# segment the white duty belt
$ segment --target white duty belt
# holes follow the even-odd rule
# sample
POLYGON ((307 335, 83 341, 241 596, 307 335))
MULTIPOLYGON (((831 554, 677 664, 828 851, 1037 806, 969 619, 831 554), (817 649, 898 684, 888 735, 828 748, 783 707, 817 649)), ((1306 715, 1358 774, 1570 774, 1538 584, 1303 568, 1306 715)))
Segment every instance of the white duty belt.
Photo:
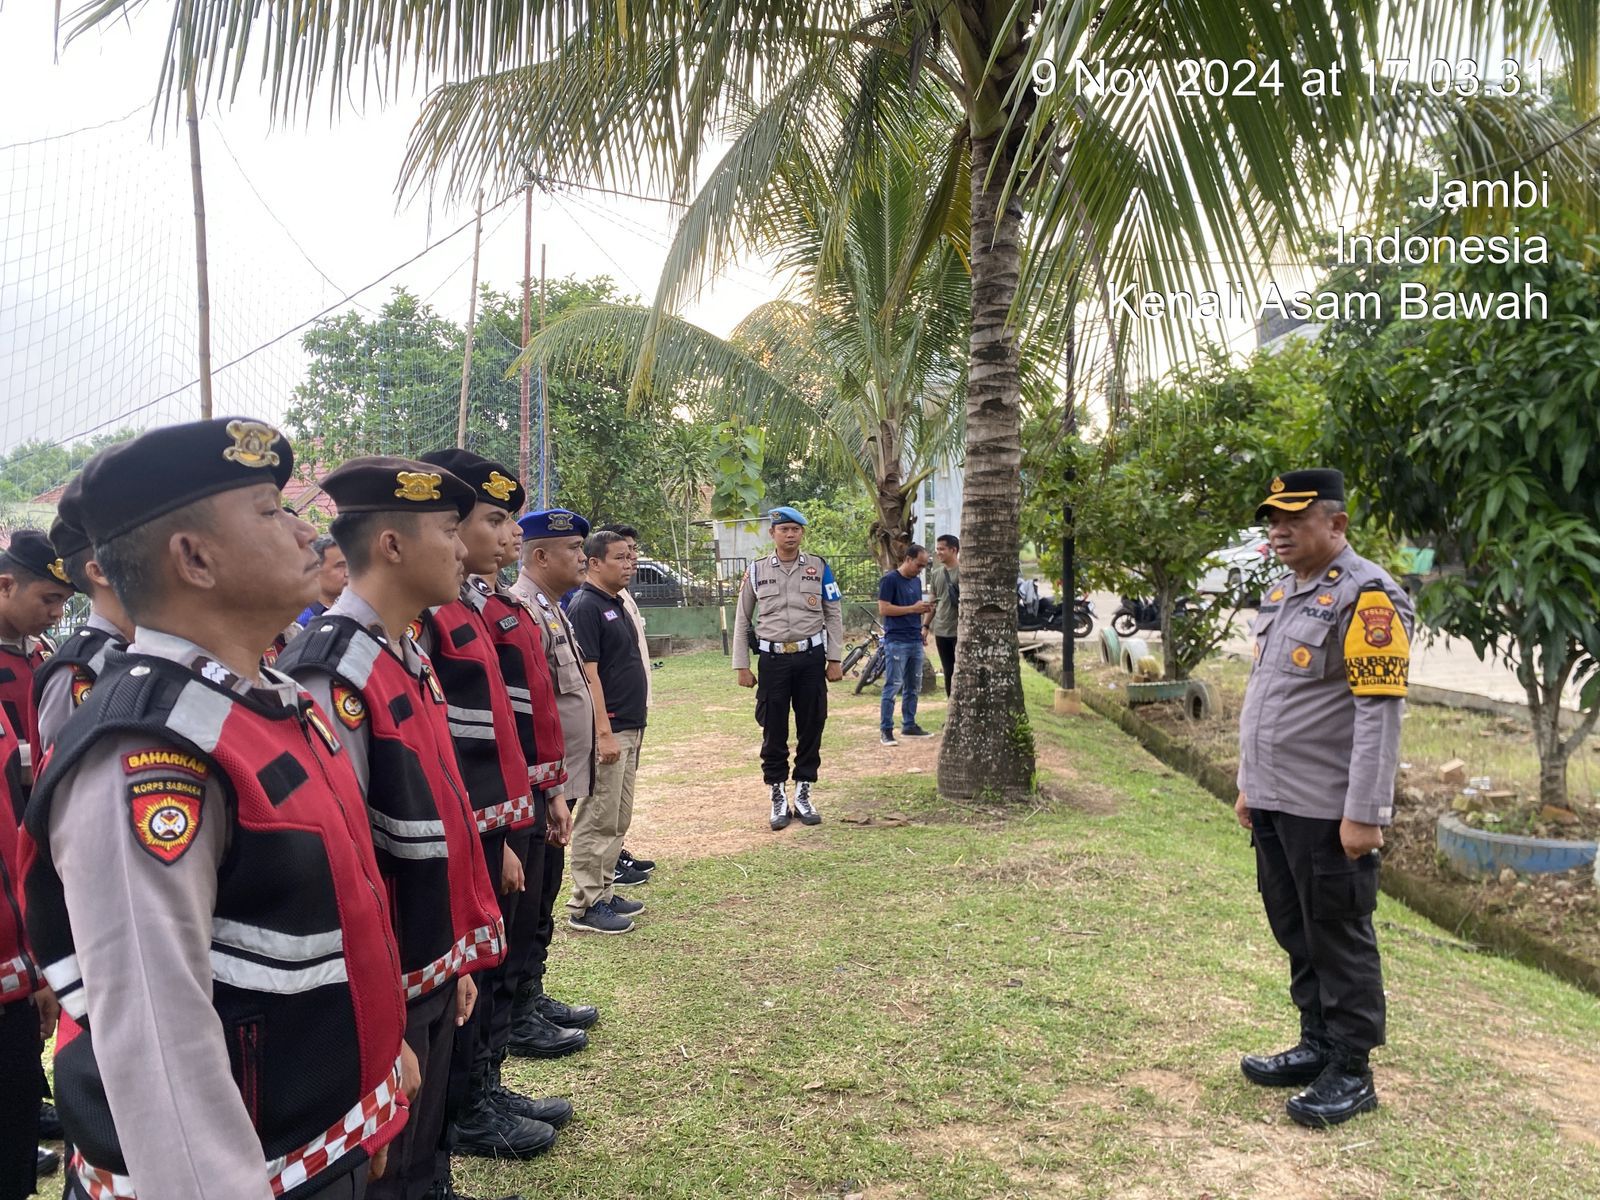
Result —
POLYGON ((791 654, 822 646, 826 644, 826 633, 822 631, 806 639, 784 642, 757 640, 757 646, 760 652, 779 654, 791 654))

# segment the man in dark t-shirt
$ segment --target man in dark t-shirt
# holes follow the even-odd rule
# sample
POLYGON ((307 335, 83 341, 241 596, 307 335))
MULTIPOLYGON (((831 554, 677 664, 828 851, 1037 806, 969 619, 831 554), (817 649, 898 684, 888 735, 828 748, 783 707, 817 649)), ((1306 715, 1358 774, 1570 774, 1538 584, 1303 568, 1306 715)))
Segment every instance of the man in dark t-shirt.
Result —
POLYGON ((635 560, 624 536, 604 530, 589 535, 584 548, 588 563, 587 580, 573 598, 568 613, 595 700, 597 764, 592 795, 580 801, 574 813, 570 855, 572 887, 568 904, 569 924, 574 930, 613 934, 627 933, 644 904, 615 894, 613 880, 618 856, 631 821, 634 785, 647 712, 647 674, 638 646, 638 633, 620 597, 631 578, 635 560))
POLYGON ((883 644, 887 662, 880 707, 880 742, 887 747, 896 745, 894 726, 894 704, 896 696, 903 692, 901 733, 908 737, 925 737, 929 734, 916 723, 918 696, 923 668, 926 634, 922 624, 923 615, 932 611, 933 603, 924 599, 921 575, 929 560, 926 548, 913 543, 906 546, 899 566, 882 577, 879 587, 879 612, 884 627, 883 644))

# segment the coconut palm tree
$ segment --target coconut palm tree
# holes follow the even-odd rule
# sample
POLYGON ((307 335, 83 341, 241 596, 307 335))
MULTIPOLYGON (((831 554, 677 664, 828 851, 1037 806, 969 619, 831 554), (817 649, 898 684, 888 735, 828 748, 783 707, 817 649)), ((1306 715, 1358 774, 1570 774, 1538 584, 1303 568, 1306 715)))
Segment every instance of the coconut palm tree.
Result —
MULTIPOLYGON (((857 190, 863 154, 924 87, 945 90, 961 114, 944 157, 927 168, 950 203, 929 222, 969 221, 971 304, 968 350, 960 655, 938 776, 942 791, 956 797, 1021 795, 1031 789, 1034 759, 1020 683, 1013 617, 1018 538, 1023 308, 1071 326, 1084 303, 1098 303, 1124 334, 1119 345, 1182 351, 1184 328, 1116 307, 1119 296, 1259 280, 1268 261, 1303 244, 1329 213, 1334 188, 1354 189, 1358 202, 1384 194, 1430 128, 1466 107, 1498 123, 1510 109, 1534 125, 1544 118, 1527 95, 1462 98, 1403 82, 1385 59, 1487 63, 1561 54, 1568 100, 1582 118, 1595 111, 1598 18, 1592 0, 1538 0, 1496 6, 1455 0, 1347 0, 1281 5, 1252 0, 711 0, 503 0, 443 5, 433 0, 352 0, 312 7, 299 0, 187 0, 175 5, 160 90, 171 118, 176 95, 194 80, 221 97, 238 88, 257 49, 261 79, 281 112, 297 112, 324 90, 335 105, 348 92, 442 82, 414 136, 405 178, 445 178, 456 188, 518 188, 537 175, 659 187, 686 201, 709 165, 708 199, 680 228, 674 254, 709 273, 738 251, 788 184, 778 170, 795 140, 831 136, 836 196, 845 201, 857 190), (718 136, 753 97, 762 113, 718 160, 718 136), (1190 64, 1219 63, 1218 95, 1190 64), (842 126, 817 118, 851 97, 842 126), (1096 77, 1130 86, 1100 91, 1096 77)), ((69 24, 81 29, 138 7, 136 0, 87 0, 69 24)), ((658 295, 652 320, 659 329, 679 297, 658 295)), ((1489 134, 1478 143, 1486 165, 1505 140, 1489 134)), ((682 268, 663 275, 688 289, 698 272, 682 268)), ((1558 146, 1559 126, 1537 144, 1558 146)))
MULTIPOLYGON (((766 428, 768 452, 789 460, 823 454, 857 479, 877 514, 866 536, 880 564, 889 570, 911 536, 912 508, 919 486, 960 448, 970 278, 966 266, 966 228, 957 224, 918 246, 928 207, 944 203, 924 168, 956 119, 945 98, 929 94, 925 121, 906 126, 871 148, 848 203, 836 203, 830 162, 817 160, 807 142, 796 143, 782 169, 789 186, 771 205, 750 246, 792 279, 784 297, 754 309, 726 339, 644 306, 598 305, 571 314, 539 334, 527 355, 551 371, 603 360, 632 374, 638 394, 676 404, 690 398, 722 417, 738 417, 766 428), (904 263, 910 284, 896 286, 904 263)), ((703 191, 690 208, 710 201, 703 191)))

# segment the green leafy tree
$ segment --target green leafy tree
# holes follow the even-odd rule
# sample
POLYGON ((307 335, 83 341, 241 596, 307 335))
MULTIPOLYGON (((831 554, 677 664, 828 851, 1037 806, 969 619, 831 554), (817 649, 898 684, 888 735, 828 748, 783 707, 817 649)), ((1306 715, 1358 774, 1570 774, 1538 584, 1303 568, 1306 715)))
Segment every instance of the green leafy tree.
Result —
POLYGON ((722 519, 745 517, 761 512, 764 494, 762 476, 766 437, 765 430, 734 417, 718 426, 713 437, 713 465, 715 488, 711 503, 713 517, 722 519))
MULTIPOLYGON (((356 75, 380 88, 444 76, 415 129, 404 174, 413 185, 441 177, 454 194, 525 187, 531 174, 615 181, 700 199, 686 211, 654 310, 658 325, 712 272, 742 247, 792 185, 781 169, 797 139, 818 139, 837 185, 830 202, 840 229, 861 188, 862 165, 924 88, 948 94, 955 114, 945 152, 929 164, 928 228, 968 227, 971 292, 965 420, 962 653, 938 774, 946 795, 1018 797, 1032 791, 1034 760, 1020 683, 1013 610, 1020 502, 1022 350, 1034 313, 1072 327, 1089 301, 1108 309, 1124 289, 1169 291, 1212 277, 1216 260, 1265 264, 1287 245, 1303 244, 1330 194, 1353 181, 1368 196, 1391 186, 1419 137, 1465 111, 1484 128, 1482 162, 1494 160, 1507 113, 1528 111, 1521 97, 1480 97, 1470 106, 1416 87, 1303 87, 1302 74, 1334 68, 1353 85, 1396 38, 1413 61, 1498 58, 1505 47, 1565 60, 1573 107, 1583 117, 1596 109, 1596 28, 1589 9, 1575 0, 1501 6, 1422 0, 1270 6, 1238 0, 1132 0, 1116 5, 916 0, 886 6, 839 0, 673 0, 456 4, 400 19, 376 0, 305 11, 275 0, 272 20, 254 20, 260 0, 197 0, 173 7, 160 88, 168 102, 195 80, 222 96, 237 86, 254 51, 276 110, 295 112, 324 90, 336 101, 356 75), (1070 63, 1151 70, 1161 102, 1123 101, 1082 89, 1070 63), (1184 62, 1245 63, 1252 85, 1216 96, 1179 91, 1184 62), (736 113, 758 111, 715 164, 707 164, 736 113), (1268 68, 1281 74, 1269 104, 1256 84, 1268 68)), ((1182 340, 1182 323, 1117 318, 1118 345, 1182 340)), ((73 24, 78 30, 123 15, 136 0, 89 0, 73 24)), ((1588 186, 1581 161, 1566 176, 1588 186)), ((1567 132, 1551 121, 1552 146, 1567 132)))
POLYGON ((34 440, 22 443, 0 458, 0 504, 20 504, 68 482, 91 456, 101 449, 131 439, 141 431, 125 427, 115 431, 99 434, 80 442, 63 445, 43 440, 34 440))
MULTIPOLYGON (((1289 463, 1302 463, 1318 433, 1317 419, 1325 410, 1320 384, 1321 364, 1314 350, 1302 343, 1257 353, 1245 366, 1234 365, 1220 350, 1212 350, 1204 367, 1182 374, 1174 385, 1134 399, 1128 414, 1097 443, 1065 447, 1076 458, 1078 545, 1089 583, 1119 593, 1153 598, 1160 608, 1164 675, 1184 680, 1226 636, 1240 604, 1260 579, 1246 579, 1240 593, 1213 602, 1192 604, 1182 615, 1174 612, 1179 597, 1191 598, 1213 555, 1250 522, 1254 501, 1273 474, 1289 463)), ((1042 462, 1037 498, 1030 493, 1030 523, 1049 530, 1062 498, 1063 462, 1042 462)))
POLYGON ((1549 297, 1549 320, 1397 322, 1364 349, 1349 349, 1329 384, 1334 399, 1332 440, 1371 500, 1369 508, 1402 535, 1442 541, 1459 548, 1465 570, 1429 585, 1421 595, 1420 613, 1432 627, 1471 642, 1480 657, 1499 659, 1514 669, 1528 700, 1540 763, 1540 794, 1544 804, 1567 805, 1567 762, 1600 717, 1600 426, 1600 290, 1592 266, 1600 257, 1600 236, 1572 234, 1561 219, 1546 223, 1553 249, 1549 264, 1489 264, 1459 269, 1444 282, 1456 291, 1493 292, 1531 287, 1549 297), (1583 713, 1568 732, 1561 728, 1561 695, 1572 684, 1580 684, 1583 713))

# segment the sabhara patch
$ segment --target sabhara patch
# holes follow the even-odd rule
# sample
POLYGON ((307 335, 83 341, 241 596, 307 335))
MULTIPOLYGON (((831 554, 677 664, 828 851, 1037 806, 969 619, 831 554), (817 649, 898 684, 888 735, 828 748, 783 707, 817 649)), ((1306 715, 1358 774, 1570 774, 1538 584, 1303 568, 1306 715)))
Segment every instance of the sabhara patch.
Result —
POLYGON ((164 778, 133 783, 129 789, 130 819, 136 839, 143 850, 167 865, 176 862, 188 849, 200 828, 203 790, 199 785, 183 779, 164 778))
POLYGON ((172 749, 157 747, 126 754, 123 759, 124 773, 133 774, 153 769, 176 770, 203 781, 209 777, 210 768, 208 763, 198 757, 172 749))
POLYGON ((359 693, 341 684, 334 683, 330 689, 332 703, 336 716, 346 727, 353 730, 359 727, 366 718, 367 712, 363 699, 359 693))
POLYGON ((88 699, 96 678, 83 667, 74 667, 71 688, 71 702, 74 708, 79 707, 88 699))

